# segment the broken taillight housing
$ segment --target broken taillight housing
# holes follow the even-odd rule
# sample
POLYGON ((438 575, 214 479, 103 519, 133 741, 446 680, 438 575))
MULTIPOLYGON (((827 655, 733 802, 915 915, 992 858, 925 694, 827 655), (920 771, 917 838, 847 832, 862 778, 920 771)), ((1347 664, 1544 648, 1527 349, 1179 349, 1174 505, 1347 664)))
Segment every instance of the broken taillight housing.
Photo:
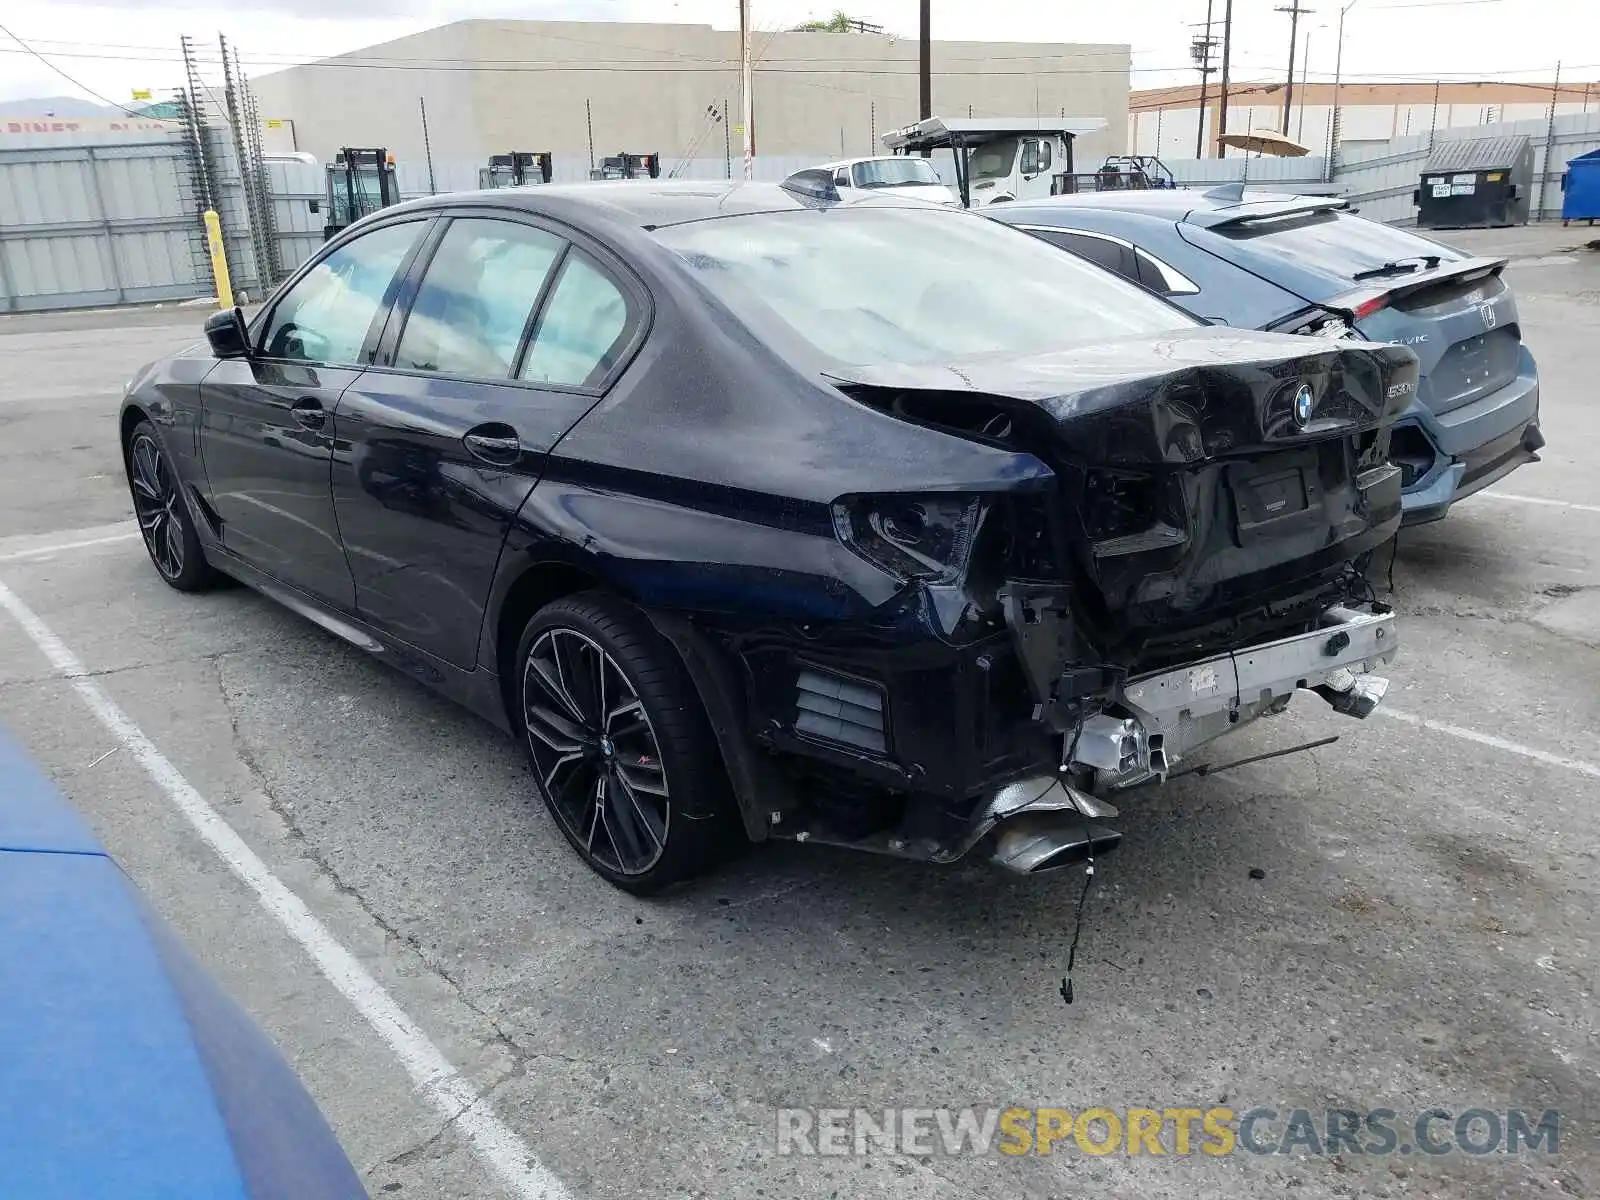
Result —
POLYGON ((897 578, 935 583, 954 583, 964 574, 985 509, 983 500, 977 496, 883 494, 842 497, 832 507, 835 529, 840 541, 855 553, 897 578))
MULTIPOLYGON (((1345 314, 1324 309, 1316 309, 1301 312, 1269 328, 1269 331, 1330 339, 1361 338, 1361 334, 1352 327, 1345 314)), ((1358 312, 1356 319, 1363 315, 1358 312)))

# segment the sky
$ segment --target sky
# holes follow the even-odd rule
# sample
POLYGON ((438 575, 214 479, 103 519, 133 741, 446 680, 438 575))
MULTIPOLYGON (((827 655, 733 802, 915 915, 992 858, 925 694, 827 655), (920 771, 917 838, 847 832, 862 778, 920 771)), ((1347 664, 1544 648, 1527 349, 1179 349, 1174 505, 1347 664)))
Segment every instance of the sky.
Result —
MULTIPOLYGON (((536 19, 685 22, 737 28, 737 0, 336 0, 134 0, 96 5, 47 0, 8 0, 0 6, 0 38, 0 101, 61 94, 130 104, 133 89, 169 90, 181 83, 176 44, 183 33, 210 48, 225 33, 253 78, 290 63, 360 48, 454 20, 485 16, 536 19), (75 82, 23 51, 19 38, 75 82)), ((1344 78, 1549 80, 1563 54, 1562 79, 1600 80, 1600 4, 1578 0, 1356 0, 1345 17, 1344 78)), ((1207 0, 1119 0, 1115 3, 1076 4, 1052 0, 932 0, 933 36, 951 39, 1127 43, 1133 47, 1134 88, 1198 82, 1188 56, 1193 24, 1205 21, 1207 0)), ((1240 80, 1282 80, 1287 62, 1289 17, 1273 10, 1290 0, 1234 0, 1235 39, 1233 77, 1240 80)), ((781 29, 840 8, 895 35, 916 38, 918 0, 850 0, 845 4, 784 0, 750 0, 757 30, 781 29)), ((1299 0, 1311 7, 1300 23, 1301 36, 1310 35, 1310 78, 1332 79, 1339 11, 1349 0, 1299 0)), ((1218 27, 1226 0, 1212 0, 1218 27)))

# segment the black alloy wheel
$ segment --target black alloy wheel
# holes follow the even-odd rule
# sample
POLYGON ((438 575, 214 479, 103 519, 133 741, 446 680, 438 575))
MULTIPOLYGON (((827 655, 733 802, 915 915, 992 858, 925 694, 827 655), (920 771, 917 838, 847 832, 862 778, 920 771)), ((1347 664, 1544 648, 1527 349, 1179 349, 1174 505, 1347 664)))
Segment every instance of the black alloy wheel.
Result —
POLYGON ((165 581, 178 590, 195 591, 210 585, 216 578, 205 557, 180 489, 181 485, 148 420, 136 426, 127 448, 127 472, 137 521, 150 558, 165 581))
POLYGON ((523 633, 518 651, 518 718, 542 798, 567 840, 596 872, 623 889, 644 895, 709 869, 729 846, 731 800, 715 741, 699 699, 676 652, 638 610, 607 594, 588 592, 558 600, 535 615, 523 633))
POLYGON ((540 784, 560 820, 596 862, 622 875, 643 875, 660 859, 669 835, 672 811, 668 782, 658 742, 642 702, 620 667, 590 637, 569 628, 553 628, 540 634, 526 659, 523 679, 524 719, 540 784))

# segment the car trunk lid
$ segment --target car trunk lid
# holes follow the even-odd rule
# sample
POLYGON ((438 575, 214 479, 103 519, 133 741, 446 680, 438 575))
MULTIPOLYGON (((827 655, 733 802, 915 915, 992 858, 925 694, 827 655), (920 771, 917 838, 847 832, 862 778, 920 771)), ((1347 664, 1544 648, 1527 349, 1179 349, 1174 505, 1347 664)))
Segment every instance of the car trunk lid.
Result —
POLYGON ((1416 357, 1399 346, 1317 340, 1212 327, 1178 331, 1162 337, 1111 341, 1028 357, 839 368, 833 377, 847 394, 916 422, 1024 449, 1049 463, 1058 475, 1058 527, 1063 529, 1074 576, 1088 581, 1082 608, 1105 653, 1130 664, 1147 665, 1161 657, 1149 647, 1177 645, 1179 653, 1231 635, 1217 627, 1333 580, 1350 560, 1391 536, 1400 521, 1399 471, 1386 463, 1388 427, 1416 389, 1416 357))

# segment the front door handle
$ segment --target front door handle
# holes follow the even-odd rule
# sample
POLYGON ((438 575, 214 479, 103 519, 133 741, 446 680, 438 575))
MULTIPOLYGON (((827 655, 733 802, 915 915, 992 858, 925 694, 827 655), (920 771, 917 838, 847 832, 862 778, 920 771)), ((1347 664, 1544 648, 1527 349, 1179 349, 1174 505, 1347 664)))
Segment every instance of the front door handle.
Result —
POLYGON ((305 397, 296 401, 291 407, 291 414, 298 425, 310 430, 321 430, 326 422, 326 412, 320 401, 311 397, 305 397))
POLYGON ((514 466, 520 460, 522 453, 521 439, 512 427, 503 423, 493 422, 474 427, 464 435, 463 442, 468 452, 474 457, 488 464, 505 467, 514 466))

